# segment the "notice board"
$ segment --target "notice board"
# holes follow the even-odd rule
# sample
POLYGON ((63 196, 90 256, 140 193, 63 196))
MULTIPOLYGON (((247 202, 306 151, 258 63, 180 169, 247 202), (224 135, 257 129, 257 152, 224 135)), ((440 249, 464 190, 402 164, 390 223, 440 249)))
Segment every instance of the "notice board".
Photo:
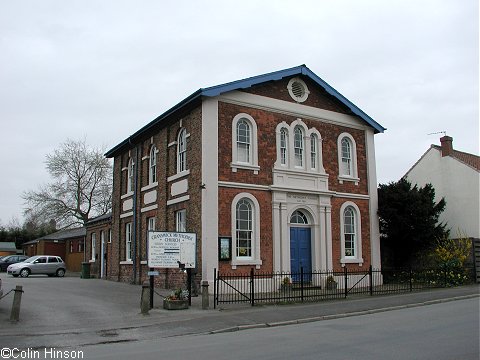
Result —
POLYGON ((196 268, 196 233, 174 232, 149 231, 147 240, 148 244, 148 267, 153 268, 178 268, 182 263, 185 268, 196 268))

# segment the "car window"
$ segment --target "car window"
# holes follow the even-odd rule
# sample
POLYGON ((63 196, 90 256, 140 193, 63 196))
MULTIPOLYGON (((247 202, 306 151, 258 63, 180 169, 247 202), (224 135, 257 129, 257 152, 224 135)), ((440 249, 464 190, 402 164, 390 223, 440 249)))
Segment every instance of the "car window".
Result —
POLYGON ((48 263, 54 263, 58 262, 57 258, 55 257, 49 257, 48 259, 48 263))
POLYGON ((39 259, 35 260, 35 263, 46 263, 46 259, 47 260, 45 257, 40 257, 42 258, 37 258, 39 259))

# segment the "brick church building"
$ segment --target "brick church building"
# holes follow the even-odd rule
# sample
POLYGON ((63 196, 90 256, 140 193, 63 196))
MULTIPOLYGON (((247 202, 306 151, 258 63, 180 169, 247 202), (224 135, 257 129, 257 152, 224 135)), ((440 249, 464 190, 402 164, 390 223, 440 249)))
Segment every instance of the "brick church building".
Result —
MULTIPOLYGON (((103 277, 114 280, 137 283, 147 280, 147 230, 192 232, 197 234, 197 258, 196 281, 204 280, 213 281, 214 270, 247 273, 252 267, 263 272, 298 270, 301 265, 305 270, 341 270, 345 266, 362 269, 369 266, 380 267, 380 255, 374 137, 385 129, 305 66, 300 66, 198 90, 108 151, 106 156, 114 159, 114 187, 111 226, 111 240, 103 257, 109 261, 103 277), (231 247, 219 258, 219 238, 231 247)), ((179 280, 179 269, 162 269, 157 279, 160 286, 171 287, 179 280)), ((87 258, 91 253, 91 245, 87 234, 87 258)))

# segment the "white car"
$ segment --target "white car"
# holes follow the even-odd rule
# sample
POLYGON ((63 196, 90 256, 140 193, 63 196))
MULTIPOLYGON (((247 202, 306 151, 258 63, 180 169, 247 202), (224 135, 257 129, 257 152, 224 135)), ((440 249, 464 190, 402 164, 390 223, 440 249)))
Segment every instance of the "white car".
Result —
POLYGON ((45 274, 49 276, 53 276, 64 277, 66 270, 66 266, 64 262, 61 257, 57 256, 40 255, 31 257, 22 262, 9 265, 7 269, 7 273, 15 277, 21 276, 22 277, 27 277, 31 274, 45 274))

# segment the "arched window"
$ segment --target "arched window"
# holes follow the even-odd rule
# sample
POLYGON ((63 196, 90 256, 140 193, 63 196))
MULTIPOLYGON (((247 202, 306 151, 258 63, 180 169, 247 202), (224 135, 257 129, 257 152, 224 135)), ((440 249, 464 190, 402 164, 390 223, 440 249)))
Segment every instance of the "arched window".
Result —
POLYGON ((231 206, 231 224, 232 246, 232 259, 231 261, 232 269, 239 265, 255 265, 258 270, 262 264, 260 245, 260 206, 257 199, 251 194, 246 192, 241 192, 236 195, 232 201, 231 206))
POLYGON ((253 117, 245 113, 240 113, 235 116, 232 121, 232 160, 231 164, 232 172, 237 172, 238 169, 253 170, 253 174, 257 174, 260 169, 258 163, 257 125, 253 117))
POLYGON ((130 158, 128 163, 127 172, 127 193, 133 192, 134 190, 134 163, 132 158, 130 158))
POLYGON ((318 146, 318 138, 316 134, 312 134, 311 137, 310 149, 311 151, 310 156, 311 154, 311 168, 313 169, 317 169, 318 154, 317 150, 318 146))
POLYGON ((358 207, 354 202, 348 201, 340 207, 340 225, 341 247, 341 263, 354 263, 361 264, 363 263, 362 252, 361 225, 361 215, 358 207))
POLYGON ((156 166, 156 156, 157 150, 156 152, 156 147, 153 145, 151 148, 149 156, 149 184, 153 184, 157 181, 156 166))
POLYGON ((290 219, 290 223, 293 224, 308 224, 308 220, 306 216, 302 211, 298 210, 297 210, 293 212, 290 219))
POLYGON ((342 159, 341 168, 341 173, 342 175, 351 176, 352 174, 352 148, 350 140, 346 137, 344 137, 341 141, 341 161, 342 159))
POLYGON ((237 162, 243 163, 247 163, 247 164, 251 163, 251 129, 249 123, 244 119, 242 119, 237 122, 237 140, 236 138, 237 146, 237 162))
POLYGON ((253 215, 252 204, 250 200, 244 198, 237 202, 236 209, 236 251, 237 249, 236 257, 252 258, 253 221, 253 215))
POLYGON ((179 173, 187 170, 187 142, 186 140, 187 136, 186 129, 182 128, 179 133, 178 135, 177 144, 177 173, 179 173))
POLYGON ((294 146, 295 162, 295 166, 298 167, 303 167, 304 159, 303 160, 304 148, 304 138, 302 129, 298 126, 296 126, 294 130, 294 146))
POLYGON ((282 128, 280 132, 280 155, 281 165, 287 165, 288 153, 288 134, 286 129, 282 128))
POLYGON ((357 185, 360 179, 358 177, 357 164, 356 143, 352 135, 346 133, 342 133, 338 138, 337 144, 338 148, 339 177, 339 182, 342 183, 345 181, 353 181, 357 185))
POLYGON ((355 211, 352 206, 348 206, 344 211, 343 215, 344 219, 344 257, 356 257, 356 220, 355 211))

